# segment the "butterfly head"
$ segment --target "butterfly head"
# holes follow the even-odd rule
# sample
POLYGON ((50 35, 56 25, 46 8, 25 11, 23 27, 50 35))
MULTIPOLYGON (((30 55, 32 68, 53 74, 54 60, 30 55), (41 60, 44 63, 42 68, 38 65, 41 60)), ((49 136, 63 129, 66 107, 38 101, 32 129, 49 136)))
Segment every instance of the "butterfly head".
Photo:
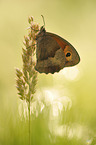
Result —
POLYGON ((40 39, 46 32, 45 28, 44 27, 43 25, 40 29, 40 30, 36 37, 36 41, 39 37, 40 39))

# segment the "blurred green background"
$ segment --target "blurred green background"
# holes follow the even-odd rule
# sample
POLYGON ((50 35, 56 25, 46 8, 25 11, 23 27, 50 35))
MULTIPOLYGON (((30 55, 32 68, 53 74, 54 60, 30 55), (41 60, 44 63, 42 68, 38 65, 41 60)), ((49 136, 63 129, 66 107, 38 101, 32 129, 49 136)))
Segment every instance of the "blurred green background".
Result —
POLYGON ((31 145, 38 145, 44 144, 53 145, 95 145, 96 143, 96 103, 96 1, 94 0, 15 0, 0 0, 0 145, 24 145, 28 144, 28 123, 27 114, 26 103, 20 100, 17 94, 15 79, 16 79, 15 71, 15 67, 22 68, 22 56, 21 58, 23 42, 24 35, 28 35, 28 17, 33 16, 35 22, 42 26, 43 24, 41 14, 44 15, 46 26, 45 26, 47 31, 57 34, 69 41, 77 50, 81 58, 81 62, 75 67, 65 68, 58 73, 56 73, 53 75, 38 74, 38 78, 37 91, 34 97, 36 97, 38 101, 34 101, 32 105, 31 124, 31 145))

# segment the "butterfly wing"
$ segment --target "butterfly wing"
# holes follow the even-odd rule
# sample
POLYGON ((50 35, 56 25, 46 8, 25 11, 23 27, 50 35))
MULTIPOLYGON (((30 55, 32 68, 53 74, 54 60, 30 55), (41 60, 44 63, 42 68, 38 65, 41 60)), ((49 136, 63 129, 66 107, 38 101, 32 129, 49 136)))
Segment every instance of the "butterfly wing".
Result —
POLYGON ((80 59, 79 55, 75 48, 67 41, 61 37, 55 34, 47 32, 44 29, 44 32, 40 32, 38 36, 36 37, 38 38, 37 41, 37 46, 36 53, 37 61, 35 69, 41 73, 52 73, 60 71, 61 69, 65 67, 77 65, 75 64, 79 63, 80 59))
POLYGON ((80 57, 78 53, 74 47, 66 40, 59 36, 55 34, 47 32, 47 35, 51 36, 59 45, 63 50, 64 54, 65 54, 66 60, 65 67, 72 66, 73 66, 79 63, 80 61, 80 57))
POLYGON ((37 61, 35 68, 35 69, 41 73, 46 73, 46 74, 50 73, 54 74, 52 73, 59 72, 65 65, 65 54, 63 52, 62 48, 61 48, 57 50, 54 56, 55 57, 48 57, 48 59, 42 60, 37 61))
POLYGON ((47 35, 47 31, 45 34, 44 32, 44 35, 39 37, 37 40, 37 46, 36 53, 37 61, 41 60, 45 60, 49 58, 47 57, 54 57, 55 53, 60 47, 58 43, 57 43, 55 39, 54 39, 49 35, 47 35))

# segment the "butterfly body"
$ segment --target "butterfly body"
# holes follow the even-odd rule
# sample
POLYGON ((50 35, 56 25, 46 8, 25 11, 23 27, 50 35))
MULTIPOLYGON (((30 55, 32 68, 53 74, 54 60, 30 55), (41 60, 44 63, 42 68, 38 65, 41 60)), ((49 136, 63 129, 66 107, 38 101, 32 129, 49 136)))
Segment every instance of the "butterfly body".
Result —
POLYGON ((67 41, 61 37, 55 34, 48 32, 47 33, 44 27, 41 27, 40 31, 36 37, 37 45, 36 53, 37 61, 35 69, 39 72, 42 73, 46 73, 46 74, 50 73, 54 74, 52 73, 58 72, 65 67, 77 65, 75 64, 79 63, 80 59, 79 55, 73 46, 67 41))

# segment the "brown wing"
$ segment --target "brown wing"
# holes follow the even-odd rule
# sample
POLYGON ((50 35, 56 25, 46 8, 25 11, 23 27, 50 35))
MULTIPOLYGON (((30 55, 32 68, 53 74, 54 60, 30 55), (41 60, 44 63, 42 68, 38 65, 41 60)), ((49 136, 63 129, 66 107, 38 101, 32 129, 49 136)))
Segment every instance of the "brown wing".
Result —
POLYGON ((37 61, 41 60, 45 60, 49 58, 47 57, 54 57, 55 53, 60 47, 56 40, 54 38, 47 34, 47 31, 45 34, 37 39, 37 46, 36 53, 37 61))
POLYGON ((54 73, 59 71, 65 66, 66 58, 65 60, 65 55, 62 49, 63 48, 61 48, 57 50, 54 57, 48 57, 48 59, 44 60, 39 60, 36 64, 35 68, 38 72, 42 73, 46 73, 46 74, 50 73, 54 73))
POLYGON ((68 41, 57 35, 49 32, 45 32, 47 33, 45 34, 50 36, 55 40, 56 40, 60 47, 64 50, 64 49, 66 46, 70 46, 74 48, 75 49, 68 41))
POLYGON ((59 36, 55 34, 47 32, 47 35, 50 35, 55 41, 56 39, 56 41, 63 50, 65 55, 66 59, 65 67, 72 66, 73 66, 79 63, 80 61, 80 57, 78 53, 74 47, 66 40, 59 36))
POLYGON ((36 52, 37 58, 36 70, 40 72, 41 73, 54 73, 59 71, 63 68, 65 67, 77 65, 75 64, 79 63, 80 59, 79 55, 75 49, 69 42, 57 35, 52 33, 47 32, 42 36, 38 38, 40 39, 37 39, 37 48, 36 52))

